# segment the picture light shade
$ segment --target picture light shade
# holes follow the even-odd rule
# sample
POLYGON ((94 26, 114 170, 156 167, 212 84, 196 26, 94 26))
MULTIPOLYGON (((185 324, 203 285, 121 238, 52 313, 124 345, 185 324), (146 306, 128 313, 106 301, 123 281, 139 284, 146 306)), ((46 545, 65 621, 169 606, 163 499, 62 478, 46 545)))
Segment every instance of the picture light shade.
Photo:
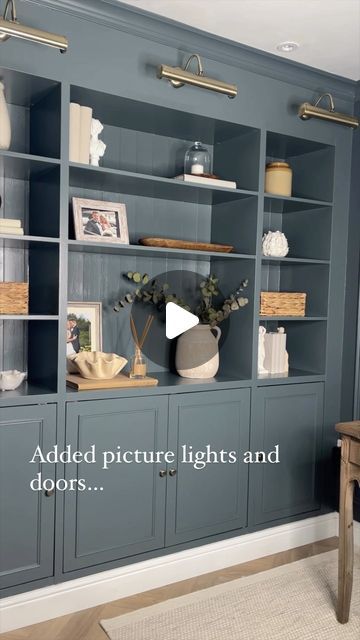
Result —
POLYGON ((13 37, 23 39, 55 48, 60 50, 61 53, 65 53, 68 48, 68 39, 64 36, 52 33, 32 27, 21 24, 17 18, 15 3, 15 0, 7 0, 4 13, 0 20, 0 43, 7 41, 9 38, 13 37))

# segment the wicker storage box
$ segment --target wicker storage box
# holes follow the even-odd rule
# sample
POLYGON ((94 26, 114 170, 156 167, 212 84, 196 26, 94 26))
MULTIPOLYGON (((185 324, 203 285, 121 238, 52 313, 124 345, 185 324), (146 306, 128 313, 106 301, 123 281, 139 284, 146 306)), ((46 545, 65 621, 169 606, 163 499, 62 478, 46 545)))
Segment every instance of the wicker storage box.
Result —
POLYGON ((17 315, 24 315, 28 314, 28 308, 29 288, 28 283, 12 282, 0 282, 0 314, 17 315))
POLYGON ((301 317, 305 316, 306 293, 278 292, 261 292, 260 301, 260 315, 265 316, 297 316, 301 317))

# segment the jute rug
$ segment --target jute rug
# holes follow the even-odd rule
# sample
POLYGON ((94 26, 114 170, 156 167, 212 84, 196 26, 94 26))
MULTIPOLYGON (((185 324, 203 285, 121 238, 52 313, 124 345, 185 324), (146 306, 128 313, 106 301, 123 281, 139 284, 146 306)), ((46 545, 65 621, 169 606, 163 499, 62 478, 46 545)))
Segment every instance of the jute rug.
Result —
POLYGON ((335 610, 337 587, 337 551, 331 551, 258 574, 242 578, 171 600, 111 619, 101 621, 101 625, 111 640, 360 640, 360 557, 356 558, 354 583, 350 621, 345 625, 341 625, 336 621, 335 610))

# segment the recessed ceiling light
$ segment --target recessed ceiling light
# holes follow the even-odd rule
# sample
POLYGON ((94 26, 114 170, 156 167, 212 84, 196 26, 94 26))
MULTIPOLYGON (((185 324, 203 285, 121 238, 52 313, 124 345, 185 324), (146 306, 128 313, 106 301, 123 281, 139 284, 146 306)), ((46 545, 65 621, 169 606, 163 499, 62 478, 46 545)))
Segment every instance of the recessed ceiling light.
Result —
POLYGON ((291 41, 286 41, 277 45, 276 49, 281 52, 286 53, 290 53, 294 51, 299 48, 299 44, 295 42, 291 41))

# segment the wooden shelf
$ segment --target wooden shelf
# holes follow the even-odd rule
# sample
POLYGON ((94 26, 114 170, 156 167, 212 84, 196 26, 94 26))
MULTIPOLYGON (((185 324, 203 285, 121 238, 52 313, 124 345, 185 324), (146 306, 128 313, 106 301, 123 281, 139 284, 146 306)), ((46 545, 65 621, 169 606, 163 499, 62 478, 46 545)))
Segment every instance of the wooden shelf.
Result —
POLYGON ((259 315, 259 321, 266 322, 275 322, 282 321, 280 322, 297 321, 301 322, 306 321, 327 322, 327 316, 263 316, 259 315))
POLYGON ((225 260, 223 259, 244 259, 255 260, 255 255, 231 253, 223 253, 208 251, 198 251, 178 249, 174 249, 155 247, 151 247, 140 245, 124 245, 113 243, 85 241, 69 240, 68 243, 69 251, 93 253, 102 253, 135 256, 159 257, 170 258, 182 258, 192 260, 207 260, 210 258, 225 260))
POLYGON ((34 321, 57 321, 60 317, 57 315, 36 315, 34 314, 22 315, 0 314, 0 321, 5 320, 11 320, 34 321))
POLYGON ((309 205, 311 208, 326 207, 331 207, 334 203, 322 200, 312 199, 293 196, 288 197, 276 195, 265 192, 264 193, 265 200, 283 202, 286 205, 294 205, 292 206, 285 206, 284 212, 299 211, 303 209, 305 210, 309 209, 309 205))
POLYGON ((92 399, 138 396, 140 391, 142 395, 164 395, 178 393, 215 390, 244 387, 249 387, 251 384, 251 380, 220 375, 210 379, 186 379, 169 372, 149 372, 149 375, 158 379, 160 383, 154 387, 138 387, 122 389, 116 389, 96 391, 77 391, 68 387, 66 391, 67 399, 72 401, 82 399, 87 400, 92 399))
POLYGON ((30 177, 57 167, 60 165, 60 160, 43 156, 38 156, 25 153, 21 153, 9 151, 0 150, 0 174, 7 178, 26 180, 30 177))
POLYGON ((262 263, 266 264, 267 263, 277 263, 300 264, 319 264, 330 265, 330 260, 324 260, 305 258, 279 257, 272 257, 262 256, 262 263))
POLYGON ((102 167, 94 167, 90 165, 70 163, 70 186, 80 188, 125 193, 140 196, 187 202, 194 202, 204 204, 216 204, 224 202, 257 196, 257 192, 238 189, 234 189, 189 183, 174 179, 102 167))
POLYGON ((258 377, 257 382, 258 386, 263 386, 277 384, 286 384, 306 382, 321 382, 325 380, 325 375, 323 374, 310 371, 295 369, 290 368, 288 375, 284 376, 283 374, 271 374, 258 377))
POLYGON ((60 240, 58 238, 54 238, 38 236, 24 235, 0 234, 0 247, 13 248, 21 248, 26 249, 32 246, 38 246, 42 243, 47 244, 55 244, 59 245, 60 240))
POLYGON ((16 390, 10 391, 0 391, 0 406, 19 405, 23 405, 29 403, 30 400, 32 403, 37 402, 41 403, 56 402, 57 398, 57 393, 41 385, 34 384, 26 381, 19 386, 16 390))

